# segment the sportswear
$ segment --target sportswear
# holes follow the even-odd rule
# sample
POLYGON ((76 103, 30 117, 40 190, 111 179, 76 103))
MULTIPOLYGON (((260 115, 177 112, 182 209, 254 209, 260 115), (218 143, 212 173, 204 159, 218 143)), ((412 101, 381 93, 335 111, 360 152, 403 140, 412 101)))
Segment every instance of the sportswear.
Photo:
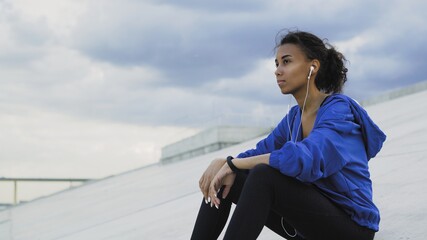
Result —
POLYGON ((255 148, 239 154, 236 158, 243 158, 270 153, 269 164, 285 175, 295 178, 304 183, 314 185, 322 193, 348 213, 355 222, 378 232, 379 228, 380 214, 372 199, 372 184, 370 177, 368 161, 380 151, 385 140, 386 136, 372 120, 364 109, 354 99, 342 94, 332 94, 326 98, 319 108, 312 130, 306 138, 302 138, 301 111, 298 105, 293 107, 272 132, 264 139, 258 142, 255 148))

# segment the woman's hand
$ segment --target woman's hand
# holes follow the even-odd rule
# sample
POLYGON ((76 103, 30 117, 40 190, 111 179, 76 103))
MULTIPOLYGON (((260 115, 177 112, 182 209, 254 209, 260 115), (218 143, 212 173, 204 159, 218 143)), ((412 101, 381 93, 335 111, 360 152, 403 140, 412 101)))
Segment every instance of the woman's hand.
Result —
POLYGON ((211 207, 213 203, 218 210, 220 204, 220 200, 217 196, 217 194, 221 188, 221 187, 225 186, 224 187, 222 194, 222 198, 226 198, 230 191, 235 179, 236 175, 237 174, 233 173, 228 164, 224 164, 222 167, 214 177, 211 182, 209 190, 209 197, 212 202, 211 207))
POLYGON ((199 181, 199 187, 204 197, 206 203, 211 202, 211 198, 209 198, 209 189, 212 180, 218 172, 223 166, 226 162, 226 159, 214 159, 205 171, 201 177, 199 181))

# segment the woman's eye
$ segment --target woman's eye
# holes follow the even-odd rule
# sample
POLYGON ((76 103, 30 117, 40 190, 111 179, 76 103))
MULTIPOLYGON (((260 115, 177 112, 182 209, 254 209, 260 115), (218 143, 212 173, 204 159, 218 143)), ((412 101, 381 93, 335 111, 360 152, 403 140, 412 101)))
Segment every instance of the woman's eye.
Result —
MULTIPOLYGON (((285 63, 285 65, 291 62, 289 61, 291 60, 286 59, 282 59, 284 60, 282 61, 284 65, 285 63)), ((279 67, 279 63, 276 59, 275 64, 276 68, 279 67)))

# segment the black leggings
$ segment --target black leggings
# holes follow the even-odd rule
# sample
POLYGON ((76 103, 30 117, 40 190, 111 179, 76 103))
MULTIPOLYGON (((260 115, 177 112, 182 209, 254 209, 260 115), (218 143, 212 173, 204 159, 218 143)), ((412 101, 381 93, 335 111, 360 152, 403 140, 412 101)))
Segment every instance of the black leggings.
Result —
MULTIPOLYGON (((265 225, 276 233, 287 239, 328 240, 372 240, 375 234, 373 230, 358 225, 341 209, 331 202, 328 198, 321 194, 317 188, 303 183, 293 178, 285 176, 275 169, 265 164, 260 164, 247 173, 238 173, 230 192, 226 199, 222 199, 218 210, 202 201, 191 239, 201 239, 205 240, 217 239, 226 224, 232 203, 237 205, 227 228, 224 239, 243 239, 248 240, 257 238, 265 225), (295 235, 295 230, 297 233, 295 237, 290 237, 295 235)), ((221 190, 218 195, 221 198, 221 190)))

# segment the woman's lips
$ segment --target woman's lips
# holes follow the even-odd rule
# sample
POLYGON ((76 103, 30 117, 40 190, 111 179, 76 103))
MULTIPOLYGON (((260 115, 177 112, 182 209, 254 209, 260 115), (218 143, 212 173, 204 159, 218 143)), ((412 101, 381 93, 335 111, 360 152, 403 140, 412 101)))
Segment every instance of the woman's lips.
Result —
POLYGON ((277 83, 279 86, 284 84, 287 82, 284 80, 277 80, 277 83))

